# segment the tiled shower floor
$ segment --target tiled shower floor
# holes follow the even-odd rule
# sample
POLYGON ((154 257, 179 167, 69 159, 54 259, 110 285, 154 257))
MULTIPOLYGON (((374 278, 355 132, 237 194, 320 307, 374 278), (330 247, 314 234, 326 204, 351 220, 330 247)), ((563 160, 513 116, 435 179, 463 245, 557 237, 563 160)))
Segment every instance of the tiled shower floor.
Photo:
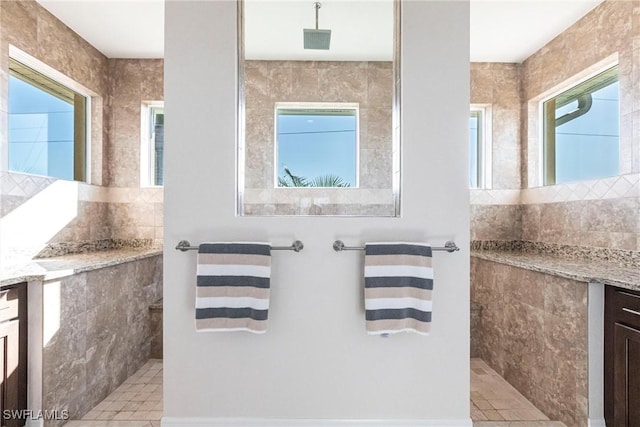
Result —
POLYGON ((65 427, 160 427, 160 420, 162 416, 163 405, 162 400, 162 383, 163 367, 161 359, 150 359, 148 362, 80 420, 66 422, 65 427))
MULTIPOLYGON (((145 365, 80 420, 73 420, 66 423, 64 427, 160 427, 160 420, 162 416, 162 383, 163 367, 161 359, 150 359, 145 365)), ((480 359, 471 359, 471 415, 475 427, 565 427, 563 423, 551 421, 514 388, 480 359)))
POLYGON ((564 423, 551 421, 521 394, 483 361, 479 359, 471 359, 471 415, 475 427, 565 427, 564 423))

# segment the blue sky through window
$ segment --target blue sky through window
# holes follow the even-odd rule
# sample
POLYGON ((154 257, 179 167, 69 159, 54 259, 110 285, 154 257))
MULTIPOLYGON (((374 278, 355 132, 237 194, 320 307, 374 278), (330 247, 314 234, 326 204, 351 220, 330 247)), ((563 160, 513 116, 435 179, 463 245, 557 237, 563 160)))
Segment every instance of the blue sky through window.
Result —
MULTIPOLYGON (((585 114, 556 127, 556 184, 562 183, 613 176, 618 174, 619 166, 619 84, 617 81, 592 93, 593 102, 590 110, 585 114)), ((577 108, 577 100, 556 110, 556 119, 577 108)))
POLYGON ((284 168, 289 169, 292 174, 312 180, 317 177, 331 174, 338 176, 351 187, 356 187, 357 165, 356 125, 357 117, 354 110, 347 110, 343 113, 327 114, 319 110, 317 114, 310 110, 308 114, 287 114, 285 110, 278 110, 277 119, 277 172, 280 177, 284 176, 284 168))
POLYGON ((479 184, 478 179, 479 156, 478 147, 480 135, 479 136, 480 120, 480 112, 476 111, 472 111, 470 116, 469 149, 469 164, 470 188, 478 188, 479 184))
POLYGON ((49 176, 70 180, 74 180, 74 105, 50 94, 10 74, 9 79, 9 113, 8 117, 9 125, 9 170, 19 172, 49 176))

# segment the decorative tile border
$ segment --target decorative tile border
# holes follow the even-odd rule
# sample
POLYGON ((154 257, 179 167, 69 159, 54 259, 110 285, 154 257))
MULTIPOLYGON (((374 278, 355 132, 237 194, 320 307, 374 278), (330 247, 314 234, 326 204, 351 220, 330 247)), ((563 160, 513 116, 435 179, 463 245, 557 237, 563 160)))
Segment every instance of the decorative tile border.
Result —
MULTIPOLYGON (((78 201, 112 203, 134 203, 138 202, 159 203, 163 203, 163 187, 135 188, 122 188, 97 186, 81 182, 69 182, 77 185, 78 191, 78 201)), ((5 196, 16 196, 28 199, 34 196, 58 180, 54 178, 10 172, 0 172, 0 195, 5 196)))
POLYGON ((583 200, 599 200, 608 199, 640 197, 640 174, 635 173, 597 180, 586 181, 542 187, 532 188, 522 190, 522 204, 556 203, 583 200))
POLYGON ((516 205, 521 204, 521 190, 496 190, 470 189, 470 203, 473 205, 516 205))
POLYGON ((596 180, 517 190, 490 190, 474 189, 470 190, 470 204, 475 205, 496 205, 529 204, 558 203, 583 200, 597 200, 640 197, 640 174, 634 173, 596 180))

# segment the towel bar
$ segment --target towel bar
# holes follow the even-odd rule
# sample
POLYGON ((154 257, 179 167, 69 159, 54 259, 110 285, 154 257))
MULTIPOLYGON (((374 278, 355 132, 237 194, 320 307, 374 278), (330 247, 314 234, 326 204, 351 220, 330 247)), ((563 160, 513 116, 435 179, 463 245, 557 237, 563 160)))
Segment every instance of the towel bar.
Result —
MULTIPOLYGON (((304 247, 303 242, 296 240, 289 246, 272 246, 271 249, 274 250, 291 250, 296 252, 300 252, 304 247)), ((192 250, 197 250, 200 248, 197 246, 191 246, 190 242, 186 240, 181 240, 174 249, 184 252, 192 250)))
MULTIPOLYGON (((443 247, 432 247, 431 249, 434 251, 445 251, 450 253, 461 250, 454 241, 446 241, 443 247)), ((365 250, 365 247, 353 247, 345 246, 343 241, 339 240, 335 240, 333 244, 333 248, 336 252, 348 250, 365 250)))

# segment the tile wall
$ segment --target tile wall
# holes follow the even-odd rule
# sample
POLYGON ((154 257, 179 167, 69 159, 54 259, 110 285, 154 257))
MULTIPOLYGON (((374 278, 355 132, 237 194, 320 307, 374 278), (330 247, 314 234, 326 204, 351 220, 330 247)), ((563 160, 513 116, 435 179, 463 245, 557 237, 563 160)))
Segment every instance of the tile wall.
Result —
POLYGON ((471 258, 471 303, 482 307, 474 326, 471 355, 482 359, 552 420, 560 420, 569 427, 582 427, 587 425, 588 408, 587 361, 587 284, 479 259, 471 258))
POLYGON ((110 140, 115 142, 109 145, 106 166, 108 186, 122 188, 138 188, 142 185, 140 181, 141 107, 143 102, 163 101, 163 59, 111 59, 109 63, 109 73, 111 80, 111 88, 110 93, 112 105, 112 113, 109 118, 110 122, 110 140))
MULTIPOLYGON (((149 360, 151 349, 151 339, 149 306, 162 296, 162 256, 148 258, 91 271, 43 283, 43 301, 44 343, 42 359, 43 366, 43 408, 50 410, 68 410, 71 419, 79 418, 104 399, 149 360)), ((47 426, 58 426, 62 422, 50 420, 47 426)))

